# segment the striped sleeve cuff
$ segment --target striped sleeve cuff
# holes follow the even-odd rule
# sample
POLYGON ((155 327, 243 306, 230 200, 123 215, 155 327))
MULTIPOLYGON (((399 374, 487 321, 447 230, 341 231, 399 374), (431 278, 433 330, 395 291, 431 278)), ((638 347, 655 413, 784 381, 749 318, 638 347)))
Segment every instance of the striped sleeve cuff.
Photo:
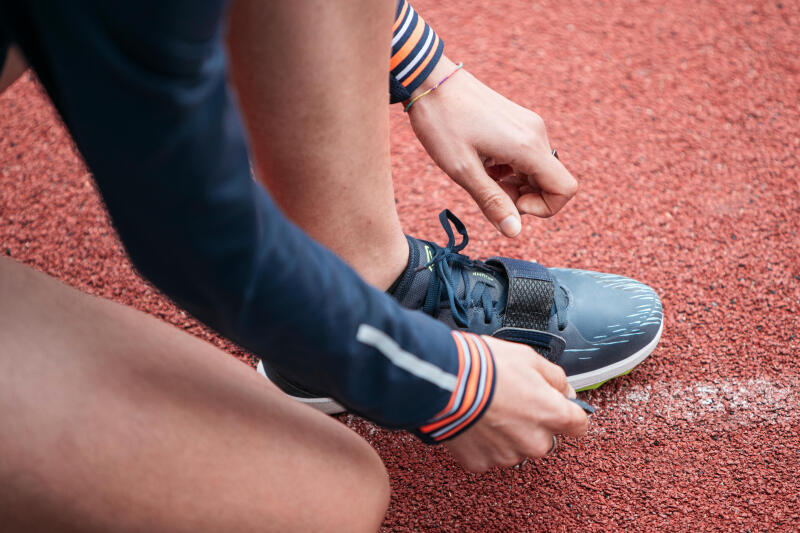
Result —
POLYGON ((424 441, 430 443, 436 443, 451 439, 463 432, 477 422, 490 404, 494 390, 495 378, 493 355, 485 341, 478 335, 453 330, 452 335, 457 347, 459 361, 457 381, 446 407, 414 433, 424 441))
POLYGON ((444 44, 442 40, 406 0, 399 0, 393 27, 392 52, 390 61, 392 102, 410 99, 412 93, 429 75, 439 60, 443 52, 444 44))

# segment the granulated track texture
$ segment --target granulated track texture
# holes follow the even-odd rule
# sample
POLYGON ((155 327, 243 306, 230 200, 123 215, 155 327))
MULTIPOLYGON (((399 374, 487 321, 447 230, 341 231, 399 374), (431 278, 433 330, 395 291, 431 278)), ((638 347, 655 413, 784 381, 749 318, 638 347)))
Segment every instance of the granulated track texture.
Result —
MULTIPOLYGON (((799 473, 800 329, 800 160, 800 4, 794 1, 547 1, 439 2, 419 0, 415 5, 446 39, 448 54, 490 85, 545 117, 551 142, 583 188, 563 213, 551 220, 526 220, 523 234, 515 240, 501 239, 469 200, 426 157, 398 109, 393 110, 394 173, 399 211, 409 234, 442 241, 436 213, 448 206, 467 222, 472 238, 468 253, 481 257, 497 254, 536 259, 548 265, 576 267, 625 274, 654 286, 663 297, 666 325, 663 339, 653 356, 631 374, 583 396, 598 408, 586 439, 563 439, 556 456, 477 476, 463 472, 441 447, 426 447, 408 435, 385 432, 355 417, 342 418, 380 451, 392 478, 393 500, 384 525, 386 531, 516 531, 687 530, 784 531, 800 529, 799 473)), ((0 251, 81 289, 134 306, 207 339, 252 364, 249 356, 208 332, 137 278, 104 214, 89 175, 35 81, 19 81, 0 100, 0 251)))

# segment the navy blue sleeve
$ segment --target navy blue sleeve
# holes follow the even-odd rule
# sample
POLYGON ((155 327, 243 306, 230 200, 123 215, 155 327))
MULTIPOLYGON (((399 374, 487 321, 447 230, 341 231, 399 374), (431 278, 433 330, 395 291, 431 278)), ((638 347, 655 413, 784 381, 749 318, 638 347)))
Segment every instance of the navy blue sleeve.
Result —
MULTIPOLYGON (((346 264, 287 220, 260 184, 251 178, 242 123, 226 82, 226 59, 223 44, 223 2, 207 1, 114 3, 65 0, 45 3, 21 1, 1 15, 13 23, 13 35, 36 70, 90 168, 120 236, 134 264, 147 279, 197 318, 261 357, 288 378, 335 398, 353 411, 387 427, 411 429, 427 441, 437 440, 418 428, 442 418, 442 409, 452 404, 458 388, 473 377, 462 372, 466 342, 456 338, 446 326, 420 313, 402 309, 391 297, 367 285, 346 264)), ((483 393, 488 402, 492 385, 483 393)))

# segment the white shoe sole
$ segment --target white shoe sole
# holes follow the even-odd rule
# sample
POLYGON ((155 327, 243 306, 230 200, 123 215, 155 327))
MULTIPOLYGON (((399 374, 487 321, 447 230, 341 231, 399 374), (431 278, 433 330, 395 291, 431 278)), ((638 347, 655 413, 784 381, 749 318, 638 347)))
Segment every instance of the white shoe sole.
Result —
POLYGON ((609 366, 581 374, 574 375, 568 377, 568 383, 576 390, 584 390, 598 387, 607 381, 614 378, 627 373, 637 366, 653 352, 659 341, 663 330, 664 323, 663 320, 656 335, 653 340, 637 352, 630 356, 609 366))
MULTIPOLYGON (((314 398, 304 398, 286 394, 291 398, 301 403, 308 405, 317 410, 330 415, 346 412, 346 408, 331 398, 322 397, 314 398)), ((259 361, 257 368, 257 372, 269 380, 270 379, 265 370, 262 361, 259 361)))

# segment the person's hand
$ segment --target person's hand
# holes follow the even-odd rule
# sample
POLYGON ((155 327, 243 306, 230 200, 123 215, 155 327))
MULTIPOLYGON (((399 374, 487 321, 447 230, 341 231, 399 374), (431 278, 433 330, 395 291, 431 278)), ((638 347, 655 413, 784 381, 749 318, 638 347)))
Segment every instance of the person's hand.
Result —
MULTIPOLYGON (((557 213, 577 191, 578 183, 552 153, 543 121, 539 115, 518 105, 492 90, 462 69, 433 92, 417 100, 409 110, 411 124, 418 138, 437 165, 472 196, 487 218, 506 236, 515 237, 521 230, 521 213, 547 217, 557 213)), ((423 86, 415 90, 412 96, 419 94, 454 70, 455 64, 443 57, 423 86)))
POLYGON ((492 402, 480 420, 462 434, 444 444, 458 461, 469 471, 482 472, 496 466, 515 466, 528 457, 541 457, 547 455, 553 444, 553 436, 559 434, 581 437, 589 427, 586 413, 577 405, 566 398, 574 396, 574 391, 567 383, 566 377, 562 369, 546 360, 529 347, 488 337, 483 337, 493 352, 497 377, 492 402))

